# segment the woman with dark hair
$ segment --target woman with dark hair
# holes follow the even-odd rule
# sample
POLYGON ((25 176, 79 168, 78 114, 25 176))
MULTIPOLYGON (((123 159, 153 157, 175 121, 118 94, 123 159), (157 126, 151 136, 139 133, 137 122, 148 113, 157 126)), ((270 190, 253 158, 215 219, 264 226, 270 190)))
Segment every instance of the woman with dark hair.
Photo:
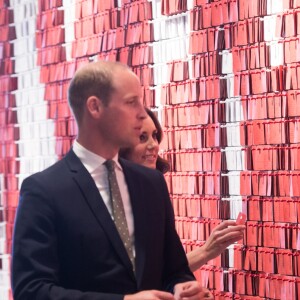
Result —
MULTIPOLYGON (((170 167, 169 162, 158 155, 159 149, 159 145, 162 140, 162 136, 163 134, 161 126, 154 112, 147 108, 145 109, 149 117, 144 120, 139 139, 140 139, 140 143, 132 148, 121 149, 120 156, 124 158, 153 169, 155 168, 163 173, 169 171, 170 167)), ((245 225, 237 225, 235 221, 231 220, 225 220, 214 229, 204 245, 188 253, 187 252, 187 257, 191 271, 195 272, 200 267, 223 252, 231 244, 243 238, 243 233, 245 229, 245 225)))
POLYGON ((149 117, 144 120, 143 123, 142 131, 140 135, 140 142, 137 146, 133 148, 129 148, 121 149, 119 155, 125 159, 130 160, 134 162, 151 168, 155 168, 165 174, 170 168, 169 162, 158 155, 159 145, 162 141, 163 133, 161 126, 154 112, 148 108, 145 109, 149 117))

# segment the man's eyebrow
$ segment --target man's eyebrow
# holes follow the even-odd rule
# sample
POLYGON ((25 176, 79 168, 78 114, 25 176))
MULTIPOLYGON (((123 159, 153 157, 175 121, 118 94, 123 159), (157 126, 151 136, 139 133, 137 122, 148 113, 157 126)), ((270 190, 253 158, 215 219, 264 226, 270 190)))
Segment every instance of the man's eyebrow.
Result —
POLYGON ((129 96, 125 96, 125 99, 131 99, 138 100, 140 97, 136 95, 127 95, 129 96))

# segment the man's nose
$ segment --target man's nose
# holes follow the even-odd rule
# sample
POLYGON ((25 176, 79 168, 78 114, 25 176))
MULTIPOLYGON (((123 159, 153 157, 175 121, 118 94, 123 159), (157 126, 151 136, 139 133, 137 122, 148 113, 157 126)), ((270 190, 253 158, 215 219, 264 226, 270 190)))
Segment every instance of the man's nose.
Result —
POLYGON ((143 120, 147 117, 147 113, 145 109, 145 108, 141 102, 139 108, 138 117, 139 119, 143 120))

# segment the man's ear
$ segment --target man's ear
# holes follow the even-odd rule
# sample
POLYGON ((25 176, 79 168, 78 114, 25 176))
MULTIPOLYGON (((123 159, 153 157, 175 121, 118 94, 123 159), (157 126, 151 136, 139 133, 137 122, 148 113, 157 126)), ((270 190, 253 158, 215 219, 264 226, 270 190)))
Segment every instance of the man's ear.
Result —
POLYGON ((86 102, 86 106, 87 110, 92 117, 97 118, 99 117, 102 112, 103 108, 103 102, 98 97, 94 96, 90 96, 87 100, 86 102))

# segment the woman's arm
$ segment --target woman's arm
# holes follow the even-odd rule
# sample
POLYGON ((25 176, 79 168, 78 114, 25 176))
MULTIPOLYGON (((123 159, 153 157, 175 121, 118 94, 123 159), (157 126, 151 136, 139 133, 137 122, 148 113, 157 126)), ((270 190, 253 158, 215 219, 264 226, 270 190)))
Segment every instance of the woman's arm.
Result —
POLYGON ((208 261, 216 257, 222 253, 228 246, 237 241, 242 239, 245 228, 245 225, 236 225, 236 222, 232 220, 227 220, 216 226, 207 240, 203 246, 196 249, 188 253, 187 252, 187 257, 191 271, 194 272, 208 261))

